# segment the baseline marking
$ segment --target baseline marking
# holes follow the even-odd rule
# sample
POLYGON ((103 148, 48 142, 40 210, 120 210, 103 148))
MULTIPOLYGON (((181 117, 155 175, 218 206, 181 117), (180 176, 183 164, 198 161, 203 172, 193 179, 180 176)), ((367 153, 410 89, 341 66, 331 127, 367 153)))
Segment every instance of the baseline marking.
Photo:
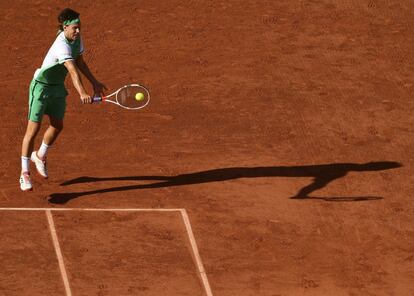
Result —
POLYGON ((55 250, 59 265, 66 293, 67 296, 72 296, 72 292, 71 291, 67 274, 64 262, 57 235, 52 215, 51 210, 46 210, 46 214, 49 225, 50 230, 55 250))
POLYGON ((182 208, 171 209, 155 208, 154 209, 148 208, 121 208, 117 209, 113 208, 108 209, 90 208, 0 208, 0 211, 45 211, 48 221, 54 246, 59 263, 59 265, 67 296, 72 296, 68 278, 61 251, 52 215, 52 211, 62 211, 107 212, 113 212, 117 211, 122 212, 179 212, 183 220, 190 243, 194 257, 194 260, 204 288, 207 296, 213 296, 212 290, 208 280, 196 242, 187 211, 182 208))
POLYGON ((150 212, 151 211, 172 212, 177 211, 175 212, 179 212, 183 209, 168 209, 158 208, 160 209, 154 208, 155 209, 147 208, 123 208, 115 209, 107 208, 109 209, 89 208, 0 208, 0 211, 105 211, 124 211, 128 212, 139 211, 146 211, 150 212))

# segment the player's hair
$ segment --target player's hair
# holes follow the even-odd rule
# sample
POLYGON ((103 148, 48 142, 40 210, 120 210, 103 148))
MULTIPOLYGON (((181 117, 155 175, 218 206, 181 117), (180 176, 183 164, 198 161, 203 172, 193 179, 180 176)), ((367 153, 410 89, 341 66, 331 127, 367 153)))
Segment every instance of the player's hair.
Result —
POLYGON ((64 21, 68 21, 76 19, 79 17, 80 13, 77 12, 69 8, 64 8, 59 14, 57 18, 59 23, 59 25, 58 27, 59 31, 63 31, 63 23, 64 21))

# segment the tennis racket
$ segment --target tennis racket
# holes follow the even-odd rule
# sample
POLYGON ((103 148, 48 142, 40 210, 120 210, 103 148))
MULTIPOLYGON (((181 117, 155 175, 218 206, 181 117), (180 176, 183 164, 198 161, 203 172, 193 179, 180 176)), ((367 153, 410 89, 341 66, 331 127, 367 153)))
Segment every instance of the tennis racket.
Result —
POLYGON ((107 96, 97 97, 93 97, 93 102, 108 102, 119 106, 126 109, 131 109, 135 110, 143 108, 149 104, 150 98, 150 94, 147 88, 141 85, 137 84, 130 84, 122 87, 113 93, 107 96))

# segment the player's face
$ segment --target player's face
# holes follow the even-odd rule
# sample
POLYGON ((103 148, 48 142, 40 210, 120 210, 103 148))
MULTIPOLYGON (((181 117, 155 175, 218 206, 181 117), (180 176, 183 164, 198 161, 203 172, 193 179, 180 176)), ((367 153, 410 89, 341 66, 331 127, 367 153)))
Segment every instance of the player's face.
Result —
POLYGON ((81 27, 80 24, 70 24, 72 25, 65 26, 63 27, 65 36, 67 39, 73 41, 79 38, 80 36, 80 31, 81 27))

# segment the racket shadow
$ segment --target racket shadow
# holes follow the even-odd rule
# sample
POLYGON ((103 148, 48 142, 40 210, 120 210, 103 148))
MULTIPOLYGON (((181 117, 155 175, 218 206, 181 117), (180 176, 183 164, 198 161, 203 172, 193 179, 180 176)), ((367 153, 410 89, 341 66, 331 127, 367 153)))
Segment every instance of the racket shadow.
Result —
POLYGON ((382 199, 382 197, 376 196, 338 197, 320 197, 310 196, 311 193, 324 187, 334 180, 344 177, 350 172, 378 171, 398 168, 403 166, 400 163, 391 161, 380 161, 378 162, 370 162, 362 164, 350 163, 339 163, 315 165, 295 166, 241 167, 222 168, 172 176, 132 176, 110 177, 96 177, 84 176, 69 180, 59 184, 62 186, 69 186, 75 184, 118 181, 148 181, 150 183, 111 187, 93 190, 77 192, 53 193, 50 195, 49 202, 56 204, 63 204, 73 199, 89 195, 145 189, 154 189, 167 187, 184 186, 216 182, 221 182, 229 180, 244 178, 275 177, 312 177, 314 182, 300 189, 291 199, 302 200, 320 200, 336 202, 357 201, 368 201, 382 199))

